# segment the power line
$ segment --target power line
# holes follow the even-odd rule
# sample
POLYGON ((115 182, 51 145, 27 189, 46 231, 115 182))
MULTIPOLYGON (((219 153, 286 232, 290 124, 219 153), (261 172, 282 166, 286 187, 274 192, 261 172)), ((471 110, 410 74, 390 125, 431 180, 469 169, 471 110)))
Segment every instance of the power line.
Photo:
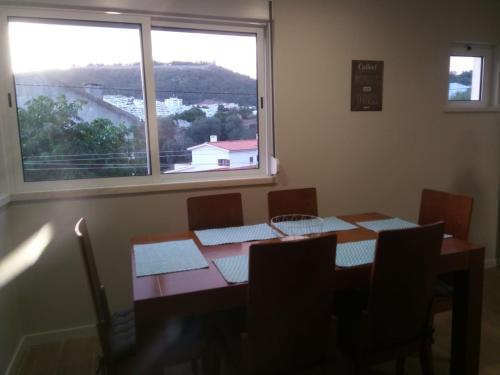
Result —
MULTIPOLYGON (((172 90, 158 90, 157 88, 156 93, 169 93, 176 94, 174 93, 187 94, 198 94, 221 95, 236 95, 251 96, 249 95, 257 96, 256 92, 251 93, 239 92, 221 92, 199 91, 194 91, 172 90)), ((79 89, 94 90, 85 86, 67 85, 58 85, 36 84, 16 83, 16 86, 39 87, 63 88, 74 89, 79 89)), ((98 90, 105 90, 126 91, 143 92, 142 89, 127 88, 107 87, 103 87, 98 90)))

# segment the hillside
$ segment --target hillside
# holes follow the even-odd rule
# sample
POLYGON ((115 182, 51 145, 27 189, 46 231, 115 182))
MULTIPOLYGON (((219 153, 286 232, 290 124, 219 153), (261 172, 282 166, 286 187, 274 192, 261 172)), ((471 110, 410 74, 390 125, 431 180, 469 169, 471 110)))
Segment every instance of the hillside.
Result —
MULTIPOLYGON (((215 65, 206 63, 182 63, 178 62, 169 64, 155 64, 155 73, 157 96, 157 100, 162 100, 174 96, 182 98, 185 104, 194 104, 209 99, 217 101, 232 102, 248 106, 256 106, 256 80, 215 65)), ((81 87, 89 83, 102 85, 102 95, 124 95, 142 98, 141 87, 140 68, 138 64, 133 65, 105 66, 91 66, 66 70, 48 71, 41 73, 26 73, 16 75, 16 84, 40 84, 42 76, 44 85, 50 84, 77 87, 81 87)))

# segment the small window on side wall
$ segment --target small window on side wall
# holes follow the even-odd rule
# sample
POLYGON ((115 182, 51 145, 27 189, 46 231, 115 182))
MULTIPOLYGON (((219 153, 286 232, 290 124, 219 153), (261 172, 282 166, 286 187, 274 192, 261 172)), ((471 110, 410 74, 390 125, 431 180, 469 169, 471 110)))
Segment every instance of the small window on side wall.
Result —
POLYGON ((471 44, 462 43, 464 44, 454 44, 451 49, 449 59, 448 79, 447 106, 451 108, 465 109, 470 108, 481 108, 490 106, 491 104, 492 55, 493 47, 489 45, 471 44))

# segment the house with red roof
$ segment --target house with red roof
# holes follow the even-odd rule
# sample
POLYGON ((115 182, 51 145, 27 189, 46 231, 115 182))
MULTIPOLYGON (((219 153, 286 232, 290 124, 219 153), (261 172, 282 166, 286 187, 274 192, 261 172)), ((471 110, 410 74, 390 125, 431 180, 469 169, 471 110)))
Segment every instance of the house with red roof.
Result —
POLYGON ((189 164, 180 164, 175 166, 174 172, 184 172, 210 170, 225 169, 233 169, 256 168, 258 163, 258 139, 222 141, 217 141, 217 136, 211 135, 210 142, 206 142, 187 148, 192 154, 192 162, 189 164))

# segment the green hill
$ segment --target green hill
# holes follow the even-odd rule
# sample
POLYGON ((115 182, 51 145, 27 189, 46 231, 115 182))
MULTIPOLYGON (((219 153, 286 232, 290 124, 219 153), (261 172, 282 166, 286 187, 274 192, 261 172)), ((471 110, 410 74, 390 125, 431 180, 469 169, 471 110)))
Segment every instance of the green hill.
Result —
MULTIPOLYGON (((256 106, 257 89, 256 80, 210 63, 193 63, 176 62, 168 64, 155 63, 155 76, 157 96, 157 100, 162 100, 174 96, 183 99, 184 104, 195 104, 205 100, 210 100, 226 102, 232 102, 247 106, 256 106)), ((43 84, 76 87, 83 87, 87 84, 97 84, 102 86, 102 95, 118 95, 133 96, 137 98, 142 98, 141 82, 141 70, 139 64, 133 65, 102 65, 64 70, 43 72, 43 84)), ((40 83, 40 73, 24 73, 16 76, 16 81, 24 83, 40 83)))

